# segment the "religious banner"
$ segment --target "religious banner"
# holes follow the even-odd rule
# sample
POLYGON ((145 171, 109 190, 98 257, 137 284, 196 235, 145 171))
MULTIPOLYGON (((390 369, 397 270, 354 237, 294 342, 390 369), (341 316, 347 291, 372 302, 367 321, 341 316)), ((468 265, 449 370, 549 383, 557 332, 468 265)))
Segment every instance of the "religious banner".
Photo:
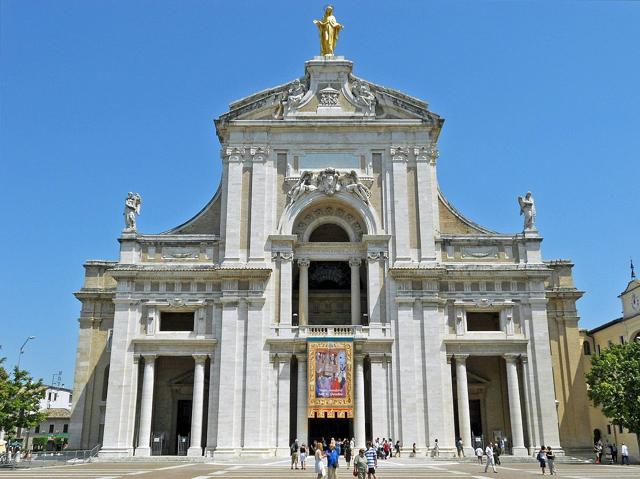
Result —
POLYGON ((307 343, 308 363, 308 418, 353 418, 353 343, 351 339, 326 338, 309 338, 307 343))

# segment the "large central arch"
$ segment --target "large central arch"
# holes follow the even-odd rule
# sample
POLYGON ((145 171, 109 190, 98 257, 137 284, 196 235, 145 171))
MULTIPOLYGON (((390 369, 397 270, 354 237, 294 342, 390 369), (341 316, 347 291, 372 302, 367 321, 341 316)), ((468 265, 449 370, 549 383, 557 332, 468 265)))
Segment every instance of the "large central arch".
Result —
MULTIPOLYGON (((333 222, 343 227, 350 235, 361 236, 354 241, 360 241, 363 234, 372 235, 381 234, 382 230, 377 214, 371 205, 364 203, 352 195, 344 192, 339 192, 329 197, 320 191, 314 191, 286 207, 280 219, 279 228, 280 234, 289 235, 297 234, 296 229, 296 224, 317 206, 321 208, 332 207, 338 210, 341 206, 343 210, 354 217, 357 223, 353 223, 345 217, 341 217, 337 214, 332 214, 322 220, 322 214, 316 218, 315 227, 324 222, 333 222), (353 230, 353 224, 360 224, 363 230, 359 232, 353 230)), ((299 239, 304 242, 304 234, 299 239)))

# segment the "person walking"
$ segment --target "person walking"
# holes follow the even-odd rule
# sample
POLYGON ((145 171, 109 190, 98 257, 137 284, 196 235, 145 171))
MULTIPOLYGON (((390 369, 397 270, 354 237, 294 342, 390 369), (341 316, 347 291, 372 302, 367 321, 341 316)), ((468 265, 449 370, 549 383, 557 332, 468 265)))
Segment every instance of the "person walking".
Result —
POLYGON ((549 469, 549 474, 552 475, 557 474, 557 471, 555 465, 555 456, 550 446, 548 446, 546 452, 546 458, 548 463, 549 469))
POLYGON ((479 464, 483 465, 483 449, 482 449, 479 444, 478 446, 475 450, 475 453, 479 464))
POLYGON ((305 463, 307 455, 307 451, 305 442, 300 447, 299 453, 300 465, 302 470, 305 470, 305 463))
POLYGON ((546 467, 546 453, 544 445, 543 444, 537 454, 536 458, 538 461, 541 468, 542 474, 543 475, 545 475, 546 467))
POLYGON ((624 443, 622 443, 621 448, 621 465, 629 465, 629 455, 628 446, 624 443))
POLYGON ((435 443, 432 456, 435 457, 439 457, 439 445, 437 437, 434 441, 435 443))
POLYGON ((314 459, 315 459, 314 470, 316 474, 316 479, 322 479, 325 474, 323 470, 324 469, 323 458, 323 447, 321 441, 316 441, 314 459))
POLYGON ((293 470, 295 464, 295 469, 298 469, 299 457, 299 448, 298 441, 296 438, 293 444, 292 444, 290 448, 291 458, 291 469, 293 470))
POLYGON ((462 438, 458 438, 457 442, 456 440, 456 445, 457 453, 459 458, 463 458, 465 457, 464 454, 462 438))
POLYGON ((616 444, 612 444, 611 446, 611 450, 612 460, 614 464, 617 464, 618 462, 618 449, 616 444))
POLYGON ((397 440, 395 446, 395 457, 401 457, 401 444, 399 440, 397 440))
POLYGON ((367 475, 368 479, 377 479, 375 472, 377 465, 377 453, 369 440, 367 443, 367 449, 365 454, 367 461, 367 470, 368 474, 367 475))
POLYGON ((485 449, 485 453, 487 457, 487 461, 485 465, 485 469, 484 472, 486 473, 490 465, 491 465, 492 468, 494 473, 498 472, 495 464, 494 455, 493 443, 490 442, 485 449))
POLYGON ((410 457, 416 457, 417 452, 416 447, 416 443, 414 442, 412 446, 412 451, 410 457))
POLYGON ((336 449, 336 445, 335 440, 332 439, 329 445, 329 449, 327 453, 327 468, 328 472, 327 479, 337 479, 338 458, 339 460, 338 450, 336 449))
POLYGON ((496 465, 501 465, 500 459, 501 451, 500 447, 496 444, 495 443, 493 447, 494 453, 494 458, 496 465))
POLYGON ((365 449, 361 448, 357 454, 354 459, 354 466, 353 473, 354 477, 357 473, 357 479, 364 479, 367 472, 368 466, 367 458, 365 456, 365 449))
POLYGON ((343 446, 345 460, 347 464, 347 469, 348 467, 349 469, 352 456, 352 449, 351 449, 349 441, 345 439, 343 446))

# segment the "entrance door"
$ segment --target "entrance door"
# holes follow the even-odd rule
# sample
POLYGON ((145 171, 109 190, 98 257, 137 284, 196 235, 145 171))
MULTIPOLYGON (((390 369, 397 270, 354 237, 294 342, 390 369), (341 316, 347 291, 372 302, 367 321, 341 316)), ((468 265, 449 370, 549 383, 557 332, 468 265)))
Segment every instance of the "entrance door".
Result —
MULTIPOLYGON (((184 438, 189 436, 191 429, 192 400, 178 400, 177 407, 176 434, 177 438, 184 438)), ((177 440, 175 454, 179 454, 180 445, 177 440)), ((184 441, 182 445, 184 446, 184 441)))
POLYGON ((309 440, 314 441, 321 441, 323 437, 328 444, 331 438, 337 439, 352 438, 353 436, 353 420, 344 418, 314 418, 309 420, 308 428, 309 434, 309 440))

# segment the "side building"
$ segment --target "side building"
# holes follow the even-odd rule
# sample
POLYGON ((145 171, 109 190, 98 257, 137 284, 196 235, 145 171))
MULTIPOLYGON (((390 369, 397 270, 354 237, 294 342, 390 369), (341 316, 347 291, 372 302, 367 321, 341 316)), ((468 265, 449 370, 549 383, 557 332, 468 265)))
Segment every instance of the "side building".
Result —
POLYGON ((447 201, 437 183, 438 139, 444 122, 424 101, 356 77, 350 60, 326 55, 306 62, 303 77, 234 102, 215 124, 221 145, 222 181, 212 200, 191 220, 163 234, 141 234, 134 225, 140 199, 131 193, 127 201, 127 226, 120 237, 119 260, 86 262, 85 283, 75 296, 82 302, 70 446, 85 449, 102 443, 102 457, 161 454, 216 455, 287 455, 293 438, 354 437, 360 447, 368 437, 393 437, 427 455, 438 441, 441 453, 453 453, 459 436, 467 449, 479 442, 504 438, 512 454, 526 455, 544 443, 558 450, 590 447, 590 429, 579 417, 586 406, 576 304, 582 293, 574 287, 570 261, 544 261, 530 194, 520 201, 527 218, 523 231, 502 235, 468 220, 447 201))
MULTIPOLYGON (((623 292, 619 295, 622 305, 623 316, 588 331, 582 331, 583 350, 585 367, 585 371, 589 371, 591 366, 590 355, 597 354, 613 344, 622 344, 634 341, 640 341, 640 279, 639 281, 632 272, 632 278, 623 292)), ((637 435, 622 427, 612 424, 610 419, 604 416, 601 409, 590 404, 590 419, 592 427, 591 438, 593 443, 601 440, 603 444, 617 444, 618 450, 623 442, 629 447, 630 458, 636 461, 640 460, 640 449, 637 435)))

